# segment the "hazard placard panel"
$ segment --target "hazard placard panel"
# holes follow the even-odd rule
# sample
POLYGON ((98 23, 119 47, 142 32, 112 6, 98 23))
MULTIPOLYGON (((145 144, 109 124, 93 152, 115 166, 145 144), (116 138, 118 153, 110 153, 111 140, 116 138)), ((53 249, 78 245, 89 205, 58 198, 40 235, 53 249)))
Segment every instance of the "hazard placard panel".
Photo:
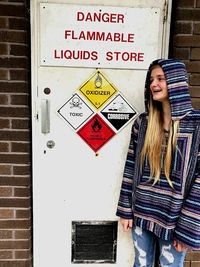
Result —
POLYGON ((63 106, 59 108, 58 112, 68 123, 74 130, 77 130, 87 119, 91 117, 94 112, 89 106, 79 95, 75 93, 63 106))
POLYGON ((92 149, 96 152, 106 143, 115 135, 115 133, 105 122, 97 113, 96 115, 89 120, 77 133, 92 149))
POLYGON ((97 110, 101 108, 117 91, 117 87, 116 89, 106 78, 100 71, 98 71, 84 84, 83 84, 79 90, 87 99, 97 110))
POLYGON ((92 150, 96 152, 102 148, 113 136, 121 130, 132 120, 136 117, 138 113, 136 109, 130 105, 126 99, 101 71, 97 70, 89 79, 78 88, 76 93, 75 93, 58 109, 58 113, 67 123, 89 146, 92 150))
POLYGON ((101 111, 101 113, 112 126, 118 131, 125 127, 128 122, 135 117, 138 113, 128 102, 121 94, 119 94, 113 98, 110 103, 105 106, 101 111))

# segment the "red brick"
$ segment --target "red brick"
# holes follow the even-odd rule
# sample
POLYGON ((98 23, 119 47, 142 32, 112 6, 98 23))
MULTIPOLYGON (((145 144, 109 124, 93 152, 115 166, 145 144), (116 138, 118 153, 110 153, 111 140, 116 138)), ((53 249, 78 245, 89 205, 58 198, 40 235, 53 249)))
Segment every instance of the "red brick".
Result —
POLYGON ((4 116, 5 117, 28 117, 30 114, 30 110, 26 107, 0 107, 0 114, 4 116))
POLYGON ((199 267, 200 265, 200 261, 192 261, 191 263, 191 267, 199 267))
POLYGON ((200 48, 192 48, 191 51, 191 59, 194 60, 200 60, 200 48))
MULTIPOLYGON (((12 188, 10 187, 0 187, 0 197, 11 197, 12 195, 12 188)), ((0 217, 1 219, 1 215, 0 217)))
POLYGON ((0 69, 0 79, 3 80, 8 80, 8 75, 9 71, 5 69, 0 69))
POLYGON ((26 219, 31 218, 31 214, 30 210, 16 210, 16 217, 17 219, 28 218, 26 219))
POLYGON ((191 9, 177 9, 175 14, 176 18, 176 20, 191 21, 199 21, 200 19, 200 9, 197 9, 193 8, 195 9, 189 8, 191 9))
POLYGON ((31 221, 29 220, 23 219, 21 219, 16 220, 0 220, 0 229, 29 229, 31 224, 31 221))
POLYGON ((26 119, 17 119, 19 120, 13 119, 11 122, 13 130, 14 129, 29 129, 30 127, 30 120, 26 119))
POLYGON ((27 153, 30 152, 30 143, 23 143, 13 142, 15 143, 11 143, 11 152, 23 152, 27 153))
POLYGON ((5 142, 0 142, 0 151, 3 152, 9 152, 9 144, 5 142))
POLYGON ((176 35, 178 36, 174 36, 174 44, 175 46, 184 47, 199 47, 200 40, 200 36, 196 35, 191 36, 181 35, 176 35))
POLYGON ((27 43, 28 41, 28 37, 26 32, 22 32, 21 30, 21 32, 11 31, 0 31, 0 40, 3 42, 23 43, 27 43))
POLYGON ((31 174, 31 169, 29 165, 25 166, 13 166, 13 174, 16 175, 27 175, 31 174))
POLYGON ((184 267, 190 267, 190 262, 189 261, 185 261, 184 263, 184 267))
POLYGON ((23 18, 9 18, 9 29, 24 30, 28 30, 29 23, 28 23, 27 19, 23 18))
POLYGON ((8 55, 8 44, 6 44, 0 43, 0 55, 3 56, 8 55))
MULTIPOLYGON (((8 259, 12 259, 13 257, 13 252, 9 250, 0 250, 0 259, 5 259, 3 260, 8 259)), ((0 265, 1 267, 1 263, 0 261, 0 265)))
POLYGON ((200 103, 199 98, 192 98, 192 104, 194 108, 195 109, 200 110, 200 103))
POLYGON ((16 241, 12 240, 4 241, 1 240, 0 245, 0 249, 26 249, 30 248, 30 242, 28 241, 16 241))
POLYGON ((26 177, 22 176, 6 176, 1 175, 0 178, 0 185, 3 186, 1 185, 14 186, 29 186, 31 184, 31 180, 29 176, 26 177))
POLYGON ((23 57, 19 58, 13 57, 2 57, 4 58, 0 58, 0 67, 3 68, 28 68, 28 62, 27 58, 23 57))
POLYGON ((22 187, 20 188, 16 187, 14 190, 14 196, 17 197, 27 197, 31 196, 31 193, 30 188, 26 187, 22 187))
POLYGON ((0 94, 0 105, 8 105, 8 96, 6 95, 0 94))
POLYGON ((196 261, 200 260, 200 252, 198 251, 190 251, 187 253, 186 260, 190 261, 194 260, 192 261, 196 261))
POLYGON ((10 79, 13 80, 18 80, 22 81, 24 80, 28 80, 28 71, 24 69, 20 69, 22 70, 10 70, 10 79))
POLYGON ((191 86, 189 87, 190 93, 192 97, 199 97, 200 99, 200 85, 198 86, 191 86))
POLYGON ((1 220, 4 219, 9 219, 14 218, 14 211, 10 209, 0 209, 0 216, 1 220))
POLYGON ((30 53, 28 46, 26 45, 20 44, 22 45, 14 45, 14 44, 10 46, 10 55, 19 56, 24 56, 28 57, 29 55, 29 51, 30 53))
POLYGON ((176 0, 178 8, 179 7, 185 7, 183 8, 190 7, 194 7, 195 5, 195 0, 176 0))
POLYGON ((29 141, 30 139, 30 133, 27 131, 7 131, 4 130, 0 131, 0 140, 5 141, 29 141))
POLYGON ((0 129, 7 129, 5 128, 9 129, 10 127, 10 123, 9 119, 0 119, 0 129))
POLYGON ((19 251, 15 251, 14 257, 16 258, 14 259, 29 259, 31 254, 31 251, 29 250, 21 250, 19 251))
POLYGON ((28 154, 1 154, 1 162, 4 163, 8 163, 12 164, 10 163, 17 164, 25 164, 30 163, 30 155, 28 154))
POLYGON ((200 23, 194 23, 194 34, 200 34, 200 23))
POLYGON ((190 85, 200 85, 200 74, 192 74, 190 77, 190 85))
POLYGON ((175 28, 174 33, 177 34, 192 34, 192 22, 182 22, 179 21, 175 23, 175 28))
POLYGON ((24 260, 16 261, 18 260, 14 261, 16 260, 8 261, 9 260, 3 261, 1 259, 0 263, 0 267, 31 267, 32 265, 31 266, 31 262, 30 260, 26 260, 22 261, 24 260))
POLYGON ((7 175, 11 174, 12 170, 12 167, 9 165, 2 165, 1 163, 0 168, 0 174, 3 175, 7 175))
POLYGON ((25 7, 22 5, 14 5, 10 3, 11 4, 1 4, 0 2, 0 16, 5 16, 24 17, 25 11, 25 7))
POLYGON ((11 104, 14 105, 27 105, 29 104, 28 99, 29 101, 28 96, 29 95, 11 95, 11 104))
POLYGON ((0 92, 4 92, 4 93, 8 92, 9 93, 13 92, 18 93, 24 93, 29 91, 28 83, 27 83, 23 81, 19 81, 15 82, 15 81, 8 82, 0 81, 0 92))
POLYGON ((193 73, 191 72, 196 73, 200 73, 200 61, 191 61, 189 62, 185 62, 187 70, 187 71, 193 73))
POLYGON ((32 234, 31 229, 23 230, 17 230, 17 228, 14 232, 14 238, 17 239, 31 239, 32 234))
POLYGON ((5 17, 0 17, 0 29, 4 29, 8 28, 8 19, 5 17))
POLYGON ((0 230, 0 239, 12 239, 13 237, 13 231, 11 230, 0 230))
POLYGON ((13 207, 17 208, 21 207, 25 208, 30 207, 30 199, 28 198, 22 198, 24 199, 16 198, 1 198, 0 205, 0 207, 10 207, 14 208, 13 207))

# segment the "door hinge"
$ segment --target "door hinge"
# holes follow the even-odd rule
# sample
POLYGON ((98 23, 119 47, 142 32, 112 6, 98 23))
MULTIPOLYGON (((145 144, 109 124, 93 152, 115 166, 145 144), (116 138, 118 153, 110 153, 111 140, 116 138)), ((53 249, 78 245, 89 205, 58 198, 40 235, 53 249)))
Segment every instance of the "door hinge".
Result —
POLYGON ((166 0, 164 4, 163 11, 163 24, 167 21, 168 15, 168 1, 166 0))

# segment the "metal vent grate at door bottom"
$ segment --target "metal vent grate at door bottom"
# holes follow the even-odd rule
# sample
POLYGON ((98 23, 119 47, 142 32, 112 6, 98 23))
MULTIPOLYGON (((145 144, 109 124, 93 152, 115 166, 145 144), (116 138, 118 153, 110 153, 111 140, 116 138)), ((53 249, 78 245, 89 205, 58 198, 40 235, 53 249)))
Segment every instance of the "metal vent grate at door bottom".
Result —
POLYGON ((116 263, 117 238, 117 221, 73 221, 72 224, 72 263, 116 263))

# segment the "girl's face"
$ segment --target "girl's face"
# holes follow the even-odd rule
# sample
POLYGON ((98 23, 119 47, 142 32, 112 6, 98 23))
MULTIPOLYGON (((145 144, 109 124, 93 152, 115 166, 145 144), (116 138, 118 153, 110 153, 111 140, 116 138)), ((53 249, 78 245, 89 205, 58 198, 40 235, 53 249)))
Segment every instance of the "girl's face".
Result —
POLYGON ((164 73, 161 67, 160 66, 156 66, 151 72, 150 81, 150 89, 152 94, 153 100, 163 102, 168 101, 168 92, 166 80, 164 73))

